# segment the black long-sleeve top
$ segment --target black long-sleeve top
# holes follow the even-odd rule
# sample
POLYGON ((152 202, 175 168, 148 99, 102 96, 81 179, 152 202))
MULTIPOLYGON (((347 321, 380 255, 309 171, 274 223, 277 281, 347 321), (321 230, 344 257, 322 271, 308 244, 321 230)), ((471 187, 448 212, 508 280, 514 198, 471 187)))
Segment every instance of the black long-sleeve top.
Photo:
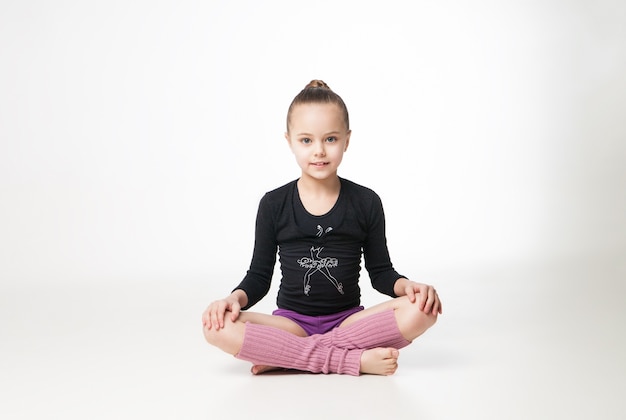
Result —
POLYGON ((360 293, 359 282, 362 254, 373 287, 380 292, 392 297, 396 296, 393 289, 396 280, 402 276, 396 272, 390 260, 385 233, 385 219, 381 199, 374 191, 340 177, 341 187, 339 197, 333 208, 324 216, 313 216, 305 210, 300 200, 296 180, 265 194, 260 201, 256 221, 254 250, 250 267, 242 281, 235 289, 242 289, 248 295, 248 304, 243 309, 249 309, 269 292, 278 251, 282 277, 277 298, 277 307, 313 316, 335 313, 360 305, 360 293))

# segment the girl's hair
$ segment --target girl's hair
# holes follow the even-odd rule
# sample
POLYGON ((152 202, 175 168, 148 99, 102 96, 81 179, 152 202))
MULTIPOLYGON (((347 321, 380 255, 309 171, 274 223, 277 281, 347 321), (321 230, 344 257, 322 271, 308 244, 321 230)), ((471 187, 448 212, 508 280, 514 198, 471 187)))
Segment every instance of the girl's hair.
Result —
POLYGON ((315 79, 308 83, 305 87, 293 100, 289 107, 287 117, 287 131, 289 131, 289 125, 292 112, 296 105, 314 103, 331 103, 338 106, 343 115, 347 130, 349 130, 349 117, 347 108, 344 102, 340 96, 331 90, 329 86, 324 81, 315 79))

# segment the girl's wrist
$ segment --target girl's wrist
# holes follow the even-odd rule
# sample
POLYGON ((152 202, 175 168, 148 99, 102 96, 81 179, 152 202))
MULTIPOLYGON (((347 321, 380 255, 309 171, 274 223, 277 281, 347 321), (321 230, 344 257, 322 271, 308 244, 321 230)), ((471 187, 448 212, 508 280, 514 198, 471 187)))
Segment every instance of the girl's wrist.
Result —
POLYGON ((248 301, 247 295, 244 290, 240 289, 236 289, 236 290, 232 292, 231 296, 235 298, 242 308, 243 307, 248 303, 248 301))
POLYGON ((398 297, 406 295, 406 287, 407 283, 409 280, 407 278, 401 277, 396 280, 396 281, 393 288, 394 292, 398 297))

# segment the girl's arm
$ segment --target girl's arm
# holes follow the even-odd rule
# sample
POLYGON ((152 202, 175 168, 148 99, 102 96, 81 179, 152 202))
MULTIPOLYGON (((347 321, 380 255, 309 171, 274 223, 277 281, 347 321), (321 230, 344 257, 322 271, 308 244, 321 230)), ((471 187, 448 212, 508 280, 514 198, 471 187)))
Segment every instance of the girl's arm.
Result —
POLYGON ((252 259, 250 266, 243 279, 233 290, 234 293, 238 289, 245 292, 247 299, 242 308, 247 310, 262 299, 269 292, 276 260, 277 247, 274 217, 274 211, 270 202, 268 193, 260 200, 255 226, 255 239, 252 259))
POLYGON ((375 192, 371 197, 369 208, 364 216, 367 221, 367 237, 363 247, 363 252, 365 259, 365 265, 373 287, 378 291, 386 295, 393 297, 399 296, 394 289, 395 282, 403 276, 394 269, 388 250, 385 229, 385 218, 381 199, 375 192))

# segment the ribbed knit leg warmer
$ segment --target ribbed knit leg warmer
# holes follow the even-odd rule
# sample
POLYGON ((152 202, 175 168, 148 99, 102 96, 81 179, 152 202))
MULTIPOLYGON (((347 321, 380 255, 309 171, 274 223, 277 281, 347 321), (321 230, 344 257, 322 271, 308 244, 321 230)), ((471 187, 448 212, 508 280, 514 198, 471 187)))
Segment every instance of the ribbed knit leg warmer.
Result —
POLYGON ((396 322, 393 309, 371 315, 345 327, 335 329, 325 334, 306 337, 300 337, 276 328, 262 325, 247 323, 242 347, 236 357, 254 364, 302 370, 317 373, 338 373, 359 376, 361 354, 364 350, 379 347, 390 347, 399 349, 411 343, 401 335, 396 322))
POLYGON ((359 376, 360 360, 363 349, 350 350, 329 346, 323 335, 316 335, 305 337, 300 337, 277 328, 258 324, 246 323, 243 345, 236 357, 240 359, 249 361, 256 365, 262 365, 294 369, 316 373, 335 373, 359 376))
POLYGON ((378 347, 388 347, 400 349, 412 343, 403 337, 398 327, 396 319, 394 314, 394 310, 391 309, 386 311, 373 314, 359 320, 345 327, 336 328, 324 335, 330 336, 331 344, 335 346, 347 349, 370 349, 378 347))

